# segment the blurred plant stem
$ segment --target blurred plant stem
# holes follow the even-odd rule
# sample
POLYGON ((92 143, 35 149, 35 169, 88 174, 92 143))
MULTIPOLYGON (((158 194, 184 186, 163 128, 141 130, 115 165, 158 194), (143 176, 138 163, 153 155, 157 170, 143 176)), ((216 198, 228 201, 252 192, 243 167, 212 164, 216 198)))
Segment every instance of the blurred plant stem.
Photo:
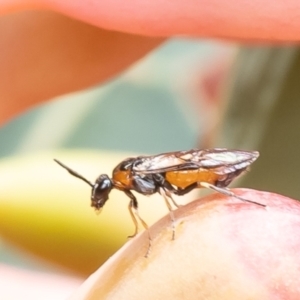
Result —
POLYGON ((242 48, 238 56, 226 97, 226 109, 223 120, 221 120, 218 134, 215 141, 215 145, 229 148, 254 149, 260 151, 261 156, 248 174, 239 185, 285 194, 291 197, 300 198, 300 186, 299 182, 300 170, 300 160, 299 156, 300 150, 300 114, 300 53, 297 47, 253 47, 251 48, 242 48))

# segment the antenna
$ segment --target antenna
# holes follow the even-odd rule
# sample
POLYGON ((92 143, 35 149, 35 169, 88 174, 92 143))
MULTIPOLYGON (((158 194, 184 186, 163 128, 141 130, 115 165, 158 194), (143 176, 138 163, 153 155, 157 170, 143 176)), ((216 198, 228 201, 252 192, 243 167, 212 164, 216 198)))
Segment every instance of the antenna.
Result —
POLYGON ((55 162, 59 164, 59 165, 65 169, 72 175, 75 177, 76 177, 84 181, 88 184, 93 188, 94 186, 94 184, 93 184, 81 175, 76 172, 65 165, 56 159, 54 159, 55 162))

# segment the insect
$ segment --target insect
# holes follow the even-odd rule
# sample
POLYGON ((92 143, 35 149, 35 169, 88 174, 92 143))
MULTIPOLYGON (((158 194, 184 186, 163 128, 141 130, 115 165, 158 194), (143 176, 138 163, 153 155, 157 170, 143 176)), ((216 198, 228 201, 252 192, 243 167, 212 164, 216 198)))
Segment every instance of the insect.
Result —
POLYGON ((238 199, 245 202, 262 206, 264 205, 250 200, 244 199, 236 195, 226 187, 238 176, 247 170, 250 165, 258 158, 260 152, 254 151, 231 150, 223 148, 215 148, 213 149, 194 149, 186 151, 181 151, 164 153, 152 156, 141 156, 128 158, 119 163, 114 169, 111 178, 106 174, 102 174, 96 180, 94 184, 56 159, 55 160, 60 166, 64 168, 72 175, 84 181, 91 186, 92 190, 91 197, 91 206, 98 210, 102 209, 109 197, 110 192, 114 188, 124 192, 130 199, 128 208, 135 227, 135 233, 129 237, 134 237, 138 232, 138 219, 148 232, 149 236, 149 246, 146 257, 151 250, 151 238, 147 223, 140 216, 138 210, 138 202, 132 191, 147 195, 158 193, 162 195, 170 212, 172 222, 173 240, 175 236, 175 222, 171 202, 177 207, 179 206, 172 197, 173 194, 182 196, 197 188, 207 188, 238 199))

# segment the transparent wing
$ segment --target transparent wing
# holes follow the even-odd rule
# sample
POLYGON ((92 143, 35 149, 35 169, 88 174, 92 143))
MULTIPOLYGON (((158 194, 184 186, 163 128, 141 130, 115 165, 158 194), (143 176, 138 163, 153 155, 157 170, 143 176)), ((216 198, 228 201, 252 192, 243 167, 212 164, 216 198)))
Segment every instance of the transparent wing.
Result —
POLYGON ((133 165, 132 171, 136 173, 146 174, 162 172, 191 170, 196 169, 214 169, 214 172, 221 175, 231 173, 241 169, 245 169, 257 159, 259 155, 258 151, 253 151, 231 150, 223 148, 215 148, 213 149, 194 149, 187 151, 182 151, 165 153, 154 156, 146 156, 138 157, 133 165))

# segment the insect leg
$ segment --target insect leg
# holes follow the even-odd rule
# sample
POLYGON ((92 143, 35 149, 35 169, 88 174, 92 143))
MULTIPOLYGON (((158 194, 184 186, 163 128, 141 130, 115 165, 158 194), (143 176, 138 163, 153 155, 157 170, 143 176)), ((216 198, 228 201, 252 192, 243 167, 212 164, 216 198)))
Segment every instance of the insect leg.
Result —
POLYGON ((128 206, 130 214, 135 226, 135 231, 133 235, 128 237, 132 238, 136 236, 138 232, 138 226, 137 217, 141 223, 148 233, 149 243, 147 251, 145 255, 145 257, 148 257, 152 247, 152 240, 149 228, 147 224, 140 216, 138 210, 138 203, 134 195, 128 190, 124 190, 125 194, 130 198, 129 206, 128 206))
POLYGON ((196 188, 203 187, 210 189, 228 196, 233 197, 242 201, 254 204, 261 206, 266 207, 266 205, 240 197, 232 192, 230 189, 223 187, 225 188, 221 188, 213 185, 206 182, 196 182, 192 184, 183 189, 177 189, 173 188, 172 191, 175 194, 180 196, 185 194, 191 191, 196 188))
POLYGON ((164 185, 164 191, 169 198, 176 207, 178 208, 182 205, 176 204, 178 203, 174 200, 170 191, 172 191, 173 193, 174 190, 177 191, 167 180, 165 180, 164 185))
POLYGON ((132 238, 136 236, 138 232, 138 223, 134 213, 133 210, 134 205, 132 200, 131 199, 128 206, 129 212, 135 227, 135 231, 133 235, 128 236, 128 238, 132 238))
POLYGON ((177 188, 179 189, 172 188, 174 189, 170 191, 176 195, 181 196, 186 194, 198 187, 198 183, 196 183, 198 182, 194 183, 184 188, 181 189, 177 188))
POLYGON ((183 205, 178 204, 174 199, 171 193, 167 190, 165 190, 166 195, 169 197, 174 205, 174 207, 175 205, 177 209, 178 208, 183 205))
POLYGON ((164 188, 160 188, 159 193, 162 195, 169 210, 171 220, 172 228, 172 240, 176 239, 175 238, 175 219, 173 211, 170 203, 169 200, 167 193, 167 192, 164 188))
POLYGON ((210 189, 228 196, 233 197, 242 201, 254 204, 261 206, 266 207, 266 205, 240 197, 232 192, 230 189, 223 187, 225 188, 221 188, 213 185, 206 182, 199 182, 198 184, 202 186, 203 187, 210 189))
POLYGON ((176 191, 177 191, 161 174, 154 174, 153 177, 160 188, 163 189, 163 190, 168 197, 171 200, 175 207, 179 208, 180 207, 173 198, 171 192, 176 191))

